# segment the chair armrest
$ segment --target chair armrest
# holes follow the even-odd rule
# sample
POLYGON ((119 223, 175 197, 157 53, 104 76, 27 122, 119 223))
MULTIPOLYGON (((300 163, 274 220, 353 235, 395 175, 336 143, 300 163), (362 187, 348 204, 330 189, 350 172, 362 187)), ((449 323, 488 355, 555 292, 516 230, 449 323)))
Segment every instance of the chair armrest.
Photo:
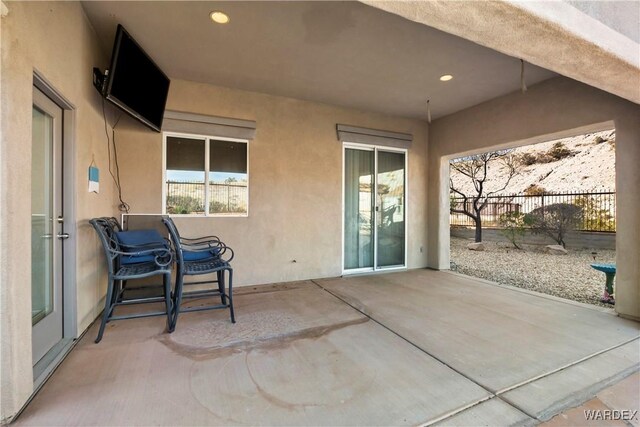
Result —
POLYGON ((121 251, 110 249, 109 251, 112 257, 123 256, 135 257, 149 255, 154 255, 154 262, 160 267, 166 267, 172 264, 173 258, 172 252, 168 249, 164 247, 160 247, 156 246, 155 248, 145 249, 146 250, 126 251, 121 251))
POLYGON ((218 245, 216 244, 222 243, 220 239, 216 236, 201 236, 203 237, 193 238, 185 238, 181 237, 179 242, 183 245, 196 245, 205 243, 214 244, 218 245))
POLYGON ((205 251, 218 250, 225 246, 223 242, 201 242, 203 243, 185 244, 181 244, 182 249, 190 252, 205 251))
POLYGON ((180 237, 181 241, 194 241, 202 239, 212 240, 216 240, 220 241, 219 237, 214 235, 210 235, 212 236, 204 236, 193 238, 180 237))
POLYGON ((125 244, 121 242, 118 244, 122 248, 126 248, 132 250, 140 250, 163 249, 167 249, 171 247, 170 239, 164 237, 162 242, 149 242, 137 244, 125 244))
MULTIPOLYGON (((218 246, 212 247, 217 250, 217 256, 226 262, 230 262, 234 257, 234 251, 223 243, 219 242, 218 246), (223 256, 227 253, 228 259, 225 259, 223 256)), ((199 245, 201 246, 190 246, 186 248, 189 252, 195 253, 204 252, 202 253, 210 252, 212 248, 211 246, 205 246, 199 245)))
POLYGON ((226 246, 223 242, 216 238, 214 239, 205 240, 205 238, 198 239, 193 239, 190 241, 185 241, 181 240, 180 244, 187 250, 191 251, 200 248, 208 248, 210 249, 215 248, 219 248, 223 246, 226 246))

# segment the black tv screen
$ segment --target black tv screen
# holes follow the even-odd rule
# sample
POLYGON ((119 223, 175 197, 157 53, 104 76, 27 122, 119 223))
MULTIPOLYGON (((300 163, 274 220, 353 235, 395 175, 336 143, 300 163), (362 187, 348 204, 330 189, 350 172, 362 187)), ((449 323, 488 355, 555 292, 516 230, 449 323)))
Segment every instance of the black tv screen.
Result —
POLYGON ((117 29, 105 93, 106 98, 154 130, 160 132, 170 83, 169 79, 123 27, 120 23, 117 29))

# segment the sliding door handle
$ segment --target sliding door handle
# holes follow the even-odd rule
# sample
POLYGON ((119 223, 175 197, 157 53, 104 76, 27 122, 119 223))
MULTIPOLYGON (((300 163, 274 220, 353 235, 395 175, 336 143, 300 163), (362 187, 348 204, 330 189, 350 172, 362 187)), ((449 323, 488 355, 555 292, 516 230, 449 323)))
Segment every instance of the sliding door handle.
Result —
POLYGON ((70 234, 68 233, 58 233, 57 236, 57 238, 61 240, 65 240, 69 238, 70 236, 70 234))

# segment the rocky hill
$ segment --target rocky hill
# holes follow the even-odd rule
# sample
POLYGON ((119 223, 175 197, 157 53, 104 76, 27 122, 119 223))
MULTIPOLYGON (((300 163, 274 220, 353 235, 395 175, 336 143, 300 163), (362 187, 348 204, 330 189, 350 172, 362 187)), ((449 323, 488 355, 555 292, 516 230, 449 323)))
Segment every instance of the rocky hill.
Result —
MULTIPOLYGON (((615 130, 606 131, 534 144, 512 150, 511 154, 515 157, 518 173, 513 177, 505 190, 501 194, 552 192, 615 191, 615 130)), ((489 191, 501 188, 508 177, 508 169, 499 162, 493 162, 489 167, 485 188, 489 191)), ((451 169, 451 177, 456 188, 469 195, 476 194, 471 180, 451 169)))

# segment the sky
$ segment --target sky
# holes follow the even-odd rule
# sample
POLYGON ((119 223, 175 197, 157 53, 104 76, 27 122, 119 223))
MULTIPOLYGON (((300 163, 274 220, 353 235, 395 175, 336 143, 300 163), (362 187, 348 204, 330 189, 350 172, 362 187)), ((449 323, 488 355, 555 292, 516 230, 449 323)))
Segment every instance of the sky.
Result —
MULTIPOLYGON (((167 170, 167 180, 183 182, 204 182, 204 172, 167 170)), ((228 178, 235 178, 238 182, 247 180, 247 175, 243 173, 229 173, 213 172, 209 174, 210 182, 214 182, 219 183, 224 182, 228 178)))

